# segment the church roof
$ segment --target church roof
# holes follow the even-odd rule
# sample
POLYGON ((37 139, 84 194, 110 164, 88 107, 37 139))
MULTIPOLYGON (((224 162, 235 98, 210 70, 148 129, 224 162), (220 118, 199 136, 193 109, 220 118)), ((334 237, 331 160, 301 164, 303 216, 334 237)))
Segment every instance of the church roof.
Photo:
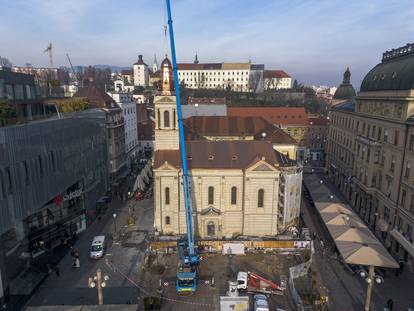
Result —
POLYGON ((245 136, 253 136, 258 140, 263 139, 262 133, 266 134, 264 139, 273 143, 280 144, 296 144, 295 140, 293 139, 281 129, 276 127, 261 117, 249 117, 227 116, 194 116, 184 120, 184 126, 203 137, 210 136, 226 136, 224 137, 234 136, 238 137, 245 136))
MULTIPOLYGON (((190 141, 186 142, 187 158, 189 169, 246 169, 261 160, 265 161, 270 165, 274 167, 289 165, 293 163, 282 154, 273 149, 272 144, 264 141, 209 141, 190 141)), ((162 166, 165 162, 177 168, 181 167, 180 150, 156 150, 154 156, 154 168, 156 169, 162 166)))
POLYGON ((144 64, 143 57, 142 55, 138 55, 138 61, 132 65, 143 65, 147 66, 147 65, 145 62, 144 64))
POLYGON ((383 54, 382 62, 377 65, 367 74, 363 80, 360 88, 361 92, 370 91, 395 90, 405 90, 414 89, 414 43, 402 47, 388 51, 383 54))
POLYGON ((349 68, 347 68, 343 76, 343 81, 335 92, 333 99, 342 100, 349 99, 355 97, 356 93, 355 90, 350 82, 350 78, 351 74, 349 68))

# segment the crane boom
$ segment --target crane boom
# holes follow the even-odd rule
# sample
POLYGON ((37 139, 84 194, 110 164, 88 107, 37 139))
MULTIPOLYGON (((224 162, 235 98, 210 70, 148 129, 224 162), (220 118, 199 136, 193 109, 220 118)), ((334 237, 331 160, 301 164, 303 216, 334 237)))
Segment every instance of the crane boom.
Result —
POLYGON ((70 58, 68 53, 66 53, 67 58, 71 67, 72 72, 76 81, 78 80, 73 66, 70 58))
POLYGON ((175 47, 173 27, 170 0, 166 0, 168 20, 171 54, 173 67, 174 84, 176 100, 177 111, 179 131, 179 137, 181 154, 183 181, 184 198, 186 221, 187 237, 187 241, 179 242, 178 248, 182 247, 185 252, 179 252, 180 260, 182 261, 177 274, 177 291, 187 291, 194 292, 196 288, 197 274, 196 276, 197 270, 193 268, 199 265, 199 258, 195 250, 193 219, 190 192, 190 182, 188 174, 188 167, 184 134, 180 94, 180 87, 179 82, 175 47), (181 279, 183 282, 179 283, 181 279), (185 284, 182 286, 179 284, 185 284))

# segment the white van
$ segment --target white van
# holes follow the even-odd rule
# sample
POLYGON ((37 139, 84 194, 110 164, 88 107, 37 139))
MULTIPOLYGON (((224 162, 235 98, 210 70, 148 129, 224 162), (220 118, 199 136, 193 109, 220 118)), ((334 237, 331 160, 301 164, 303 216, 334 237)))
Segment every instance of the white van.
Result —
POLYGON ((240 289, 246 290, 248 286, 248 274, 249 273, 240 271, 237 276, 237 284, 238 282, 237 288, 240 289))
POLYGON ((105 250, 106 243, 105 242, 105 236, 101 235, 103 236, 95 236, 92 242, 90 250, 90 258, 94 259, 98 259, 102 257, 103 257, 105 250))

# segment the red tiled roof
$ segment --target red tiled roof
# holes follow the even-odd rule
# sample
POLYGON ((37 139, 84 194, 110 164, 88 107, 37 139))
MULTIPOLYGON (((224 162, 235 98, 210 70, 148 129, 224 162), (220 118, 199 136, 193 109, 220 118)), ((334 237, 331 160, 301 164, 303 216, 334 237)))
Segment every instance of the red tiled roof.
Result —
POLYGON ((287 73, 282 70, 265 70, 264 73, 264 78, 290 78, 290 77, 287 73))
POLYGON ((307 126, 309 123, 307 114, 304 107, 300 107, 228 107, 228 116, 232 116, 247 117, 249 116, 262 117, 272 124, 277 125, 281 125, 285 126, 290 125, 294 125, 307 126))
POLYGON ((185 63, 178 63, 177 66, 178 70, 202 70, 203 68, 203 64, 185 63))
POLYGON ((82 97, 87 98, 92 108, 120 108, 116 102, 104 91, 100 89, 99 90, 93 81, 84 83, 88 84, 82 88, 72 96, 75 97, 82 97))
POLYGON ((225 104, 226 102, 226 98, 224 97, 215 98, 199 97, 189 97, 188 104, 225 104))
POLYGON ((186 135, 186 140, 196 140, 203 139, 207 136, 223 136, 227 137, 232 136, 236 137, 249 136, 253 136, 257 140, 263 140, 271 142, 275 144, 296 144, 296 141, 283 131, 261 117, 247 117, 211 116, 194 116, 184 120, 185 131, 186 135), (267 133, 264 139, 263 137, 263 133, 267 133))
MULTIPOLYGON (((201 168, 226 169, 244 169, 263 159, 272 166, 278 167, 289 162, 285 156, 274 150, 272 144, 264 141, 190 141, 186 143, 187 154, 187 158, 189 169, 201 168)), ((166 161, 171 165, 177 168, 181 166, 180 150, 156 150, 154 156, 154 169, 158 168, 163 165, 166 161)))

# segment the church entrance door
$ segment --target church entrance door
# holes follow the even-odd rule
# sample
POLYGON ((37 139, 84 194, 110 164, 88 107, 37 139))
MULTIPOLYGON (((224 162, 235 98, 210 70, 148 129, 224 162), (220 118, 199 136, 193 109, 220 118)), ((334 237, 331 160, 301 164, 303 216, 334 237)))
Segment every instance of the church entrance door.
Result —
POLYGON ((216 236, 215 235, 215 223, 213 221, 209 221, 211 222, 208 222, 207 227, 207 236, 212 237, 216 236))

